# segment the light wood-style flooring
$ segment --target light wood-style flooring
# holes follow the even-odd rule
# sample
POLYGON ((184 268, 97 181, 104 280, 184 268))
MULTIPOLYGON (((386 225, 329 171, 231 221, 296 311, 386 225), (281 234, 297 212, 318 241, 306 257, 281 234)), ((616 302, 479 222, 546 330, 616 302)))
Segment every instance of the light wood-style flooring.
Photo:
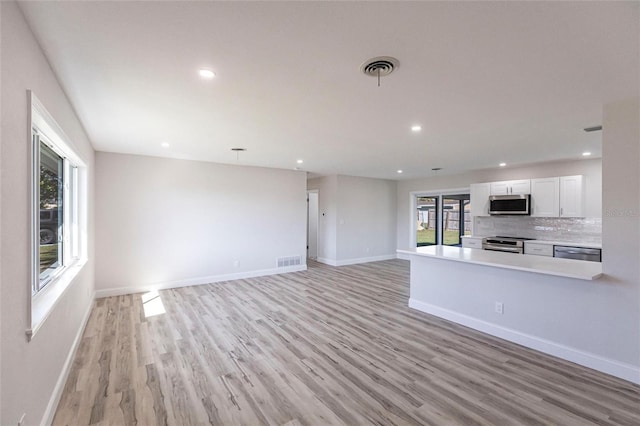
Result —
POLYGON ((528 424, 589 425, 640 425, 640 388, 630 383, 483 334, 408 308, 409 270, 407 261, 395 260, 335 268, 310 262, 308 271, 161 291, 157 297, 139 294, 97 299, 55 416, 54 425, 237 425, 416 424, 505 425, 528 424), (145 317, 145 305, 149 315, 160 301, 167 312, 145 317))

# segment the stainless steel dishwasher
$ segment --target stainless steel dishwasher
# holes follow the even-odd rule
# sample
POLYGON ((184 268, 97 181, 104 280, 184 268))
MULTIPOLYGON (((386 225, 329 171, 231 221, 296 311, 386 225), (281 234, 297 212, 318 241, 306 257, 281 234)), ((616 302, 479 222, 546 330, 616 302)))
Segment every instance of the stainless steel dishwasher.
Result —
POLYGON ((601 262, 601 249, 591 248, 586 248, 566 246, 554 246, 554 257, 565 258, 597 262, 601 262))

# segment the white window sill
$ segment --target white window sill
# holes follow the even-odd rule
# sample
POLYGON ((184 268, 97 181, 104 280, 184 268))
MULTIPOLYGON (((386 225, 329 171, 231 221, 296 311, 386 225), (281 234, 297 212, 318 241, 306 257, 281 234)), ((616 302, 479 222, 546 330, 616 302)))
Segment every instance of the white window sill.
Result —
POLYGON ((86 263, 88 259, 80 259, 75 262, 66 268, 66 270, 51 282, 42 290, 37 294, 31 298, 31 304, 30 308, 31 314, 31 327, 25 330, 29 341, 33 338, 55 307, 67 289, 86 263))

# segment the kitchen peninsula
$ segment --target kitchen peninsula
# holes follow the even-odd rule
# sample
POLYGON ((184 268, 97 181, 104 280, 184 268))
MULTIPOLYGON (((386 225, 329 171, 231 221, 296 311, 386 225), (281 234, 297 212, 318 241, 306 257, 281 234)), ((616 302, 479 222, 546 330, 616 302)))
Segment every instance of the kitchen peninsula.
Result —
POLYGON ((602 263, 577 260, 490 251, 450 246, 429 246, 397 251, 410 259, 410 307, 555 356, 620 377, 630 377, 633 373, 628 367, 595 355, 597 344, 592 338, 593 328, 599 327, 592 314, 600 308, 601 293, 610 290, 610 281, 598 279, 602 276, 602 263))
POLYGON ((407 255, 423 257, 429 257, 443 260, 467 263, 492 267, 522 271, 585 280, 593 280, 599 278, 602 274, 602 267, 600 262, 588 262, 549 257, 524 255, 502 252, 464 248, 452 246, 434 245, 419 247, 414 250, 398 250, 398 252, 407 255))

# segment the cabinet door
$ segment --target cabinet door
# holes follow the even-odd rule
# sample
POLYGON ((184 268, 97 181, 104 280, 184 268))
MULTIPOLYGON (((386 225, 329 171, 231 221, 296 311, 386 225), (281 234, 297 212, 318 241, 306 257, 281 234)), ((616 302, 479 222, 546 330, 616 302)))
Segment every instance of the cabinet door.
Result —
POLYGON ((506 195, 510 194, 510 190, 509 181, 505 181, 501 182, 494 182, 490 183, 490 195, 506 195))
POLYGON ((532 243, 527 240, 524 244, 524 254, 538 255, 541 256, 553 257, 554 253, 554 246, 550 244, 546 244, 532 243))
POLYGON ((558 177, 554 178, 532 179, 531 182, 531 216, 536 217, 560 217, 560 212, 559 204, 560 200, 559 191, 560 186, 558 177))
POLYGON ((509 182, 510 190, 510 194, 531 194, 531 180, 527 179, 525 180, 517 180, 509 182))
POLYGON ((470 184, 470 211, 472 216, 488 216, 489 205, 490 185, 489 183, 481 183, 477 184, 470 184))
POLYGON ((584 194, 583 175, 578 175, 576 176, 568 176, 560 177, 560 217, 584 217, 584 194))
POLYGON ((463 237, 465 238, 462 238, 462 247, 467 248, 483 249, 482 248, 482 238, 463 237))

